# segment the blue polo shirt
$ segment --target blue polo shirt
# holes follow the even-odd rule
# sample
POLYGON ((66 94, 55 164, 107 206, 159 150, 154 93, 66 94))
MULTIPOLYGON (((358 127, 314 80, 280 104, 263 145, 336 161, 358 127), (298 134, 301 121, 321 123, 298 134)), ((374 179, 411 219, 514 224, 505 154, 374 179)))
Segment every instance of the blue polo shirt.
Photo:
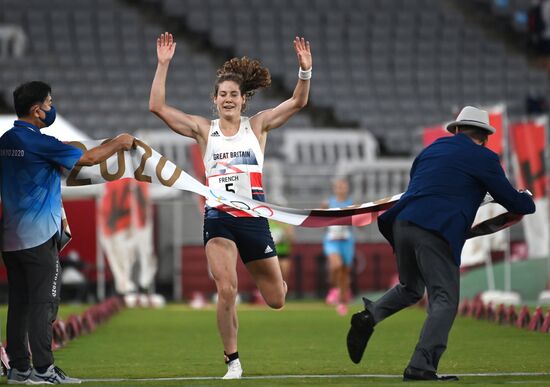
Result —
POLYGON ((80 149, 63 143, 55 138, 41 133, 38 127, 24 121, 16 120, 13 128, 0 137, 0 191, 2 203, 2 230, 3 238, 2 251, 16 251, 39 246, 48 240, 61 229, 61 167, 71 170, 83 154, 80 149))

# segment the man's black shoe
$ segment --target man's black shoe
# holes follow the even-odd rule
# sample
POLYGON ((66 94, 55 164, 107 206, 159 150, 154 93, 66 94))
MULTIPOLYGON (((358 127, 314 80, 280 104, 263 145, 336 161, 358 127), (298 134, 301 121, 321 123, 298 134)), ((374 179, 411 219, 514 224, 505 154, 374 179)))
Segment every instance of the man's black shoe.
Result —
POLYGON ((457 381, 460 379, 456 376, 449 375, 445 376, 438 376, 435 372, 427 370, 420 369, 410 366, 405 369, 403 376, 403 381, 457 381))
POLYGON ((369 340, 374 330, 374 321, 371 314, 367 309, 354 314, 351 319, 351 326, 347 335, 347 348, 350 359, 357 365, 361 360, 369 340))

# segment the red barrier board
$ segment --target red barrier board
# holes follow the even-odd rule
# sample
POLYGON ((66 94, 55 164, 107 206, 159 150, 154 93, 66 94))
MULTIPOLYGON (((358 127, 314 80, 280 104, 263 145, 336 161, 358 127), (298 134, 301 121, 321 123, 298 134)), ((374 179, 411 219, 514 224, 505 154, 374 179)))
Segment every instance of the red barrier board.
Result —
POLYGON ((546 141, 545 136, 545 128, 543 124, 538 124, 534 122, 522 122, 511 125, 511 133, 513 144, 519 167, 517 175, 518 183, 518 188, 529 189, 533 194, 535 198, 541 198, 546 196, 546 182, 545 159, 544 150, 546 141))

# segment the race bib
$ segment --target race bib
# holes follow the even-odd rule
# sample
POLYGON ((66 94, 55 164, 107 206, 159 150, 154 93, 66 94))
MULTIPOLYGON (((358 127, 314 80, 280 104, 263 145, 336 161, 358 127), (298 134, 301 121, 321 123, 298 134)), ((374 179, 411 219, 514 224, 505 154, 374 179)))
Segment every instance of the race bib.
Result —
POLYGON ((208 185, 213 188, 219 190, 230 192, 252 199, 252 193, 250 180, 250 176, 246 173, 235 173, 231 174, 227 174, 208 177, 208 185))
POLYGON ((343 226, 337 225, 335 226, 329 226, 328 229, 327 235, 329 240, 345 240, 350 238, 351 237, 350 228, 347 226, 343 226))

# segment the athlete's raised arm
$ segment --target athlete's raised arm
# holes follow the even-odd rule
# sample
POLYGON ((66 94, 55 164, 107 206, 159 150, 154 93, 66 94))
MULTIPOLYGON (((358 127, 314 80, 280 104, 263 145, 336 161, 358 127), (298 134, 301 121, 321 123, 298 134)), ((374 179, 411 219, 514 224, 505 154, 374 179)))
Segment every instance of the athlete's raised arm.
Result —
POLYGON ((296 37, 293 42, 294 47, 298 60, 300 68, 298 81, 293 93, 292 97, 281 103, 277 107, 260 112, 251 118, 253 127, 261 128, 262 132, 266 132, 272 129, 280 127, 284 124, 295 114, 307 105, 309 94, 312 65, 312 58, 309 41, 307 41, 302 37, 296 37))
POLYGON ((165 100, 167 75, 170 62, 175 52, 176 47, 176 43, 172 34, 166 32, 157 38, 157 53, 158 63, 151 89, 149 104, 149 110, 160 118, 174 131, 182 135, 196 139, 200 143, 206 141, 210 121, 204 117, 188 114, 180 110, 166 104, 165 100))

